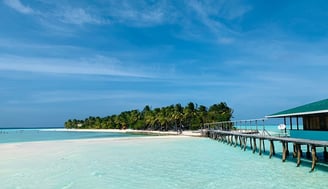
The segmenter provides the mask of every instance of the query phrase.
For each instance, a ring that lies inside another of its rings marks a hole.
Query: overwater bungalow
[[[282,143],[282,161],[284,162],[289,154],[289,144],[293,144],[293,157],[297,157],[297,166],[301,165],[302,150],[302,146],[306,146],[306,158],[312,158],[312,162],[311,171],[313,171],[318,160],[317,152],[317,148],[323,149],[322,158],[326,163],[328,160],[328,154],[327,150],[328,144],[328,99],[323,100],[303,105],[266,116],[266,118],[284,118],[284,129],[287,130],[285,126],[289,119],[290,137],[282,136],[271,136],[270,134],[260,133],[252,133],[241,131],[236,132],[229,129],[239,121],[231,122],[207,123],[208,129],[204,132],[205,136],[221,141],[225,142],[236,147],[238,143],[242,149],[246,150],[247,142],[249,140],[249,146],[255,154],[257,150],[261,156],[263,151],[265,151],[264,141],[266,140],[270,142],[270,159],[275,153],[275,147],[274,142],[278,141]],[[255,122],[257,128],[257,121],[264,121],[264,119],[257,119],[253,120],[246,120],[245,123]],[[296,129],[293,125],[293,120],[296,120]],[[302,124],[300,125],[299,118],[301,118]],[[214,128],[210,126],[214,124]],[[259,144],[259,148],[257,148],[257,144]],[[263,129],[264,131],[264,124]]]
[[[324,99],[326,100],[322,100],[303,105],[293,108],[282,111],[266,116],[266,118],[283,118],[286,126],[288,121],[289,123],[290,133],[290,137],[295,138],[302,138],[306,139],[319,140],[328,141],[328,99]],[[299,118],[301,118],[302,124],[302,128],[299,124]],[[296,129],[293,124],[293,120],[296,121]]]

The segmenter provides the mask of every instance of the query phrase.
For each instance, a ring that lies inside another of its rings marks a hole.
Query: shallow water
[[[328,187],[327,179],[328,173],[325,167],[321,166],[313,172],[309,174],[309,164],[304,163],[298,168],[293,160],[282,163],[278,153],[272,160],[266,155],[259,156],[258,153],[254,154],[249,150],[243,151],[238,148],[206,138],[142,138],[125,138],[109,140],[101,140],[59,141],[36,143],[0,144],[0,150],[10,153],[0,157],[0,174],[1,188],[54,188],[59,189],[120,188],[130,189],[139,188],[156,188],[160,189],[175,188],[204,188],[208,189],[215,188],[260,188],[264,189],[275,188],[300,188],[316,188],[320,189]]]
[[[89,132],[85,131],[81,132],[73,131],[56,131],[45,129],[1,129],[0,132],[0,143],[8,143],[21,142],[42,141],[61,140],[74,139],[78,139],[101,138],[110,138],[123,137],[138,136],[142,136],[140,135],[136,135],[114,132]]]

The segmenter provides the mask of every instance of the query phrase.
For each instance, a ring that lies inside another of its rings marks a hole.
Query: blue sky
[[[316,1],[256,0],[252,1],[242,0],[185,0],[178,1],[160,0],[120,0],[89,0],[70,1],[58,0],[54,1],[42,0],[1,0],[0,8],[0,126],[60,126],[69,118],[83,119],[89,116],[103,116],[119,113],[126,110],[137,109],[141,110],[146,105],[158,107],[179,103],[186,105],[189,101],[208,106],[223,101],[234,109],[234,119],[259,118],[272,113],[307,103],[327,98],[328,64],[328,1]]]

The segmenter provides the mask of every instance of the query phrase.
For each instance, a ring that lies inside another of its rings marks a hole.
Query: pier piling
[[[259,155],[262,155],[262,139],[260,137],[259,142]]]
[[[266,152],[265,148],[265,144],[264,139],[262,140],[263,146],[263,152]]]
[[[323,141],[293,138],[284,137],[268,136],[251,133],[251,135],[249,132],[245,133],[233,131],[211,130],[208,130],[205,136],[216,139],[221,142],[236,146],[239,144],[241,149],[245,151],[247,148],[249,138],[249,146],[254,154],[257,150],[257,139],[259,143],[259,147],[258,149],[259,155],[262,155],[265,150],[265,140],[268,140],[270,144],[270,149],[269,158],[276,154],[274,142],[282,142],[282,162],[285,162],[289,153],[288,147],[288,143],[293,143],[293,157],[296,158],[297,167],[299,167],[301,163],[302,154],[302,150],[301,146],[306,144],[307,148],[306,156],[312,159],[311,172],[314,170],[318,161],[318,158],[316,150],[317,147],[323,147],[323,157],[327,162],[328,155],[327,151],[328,141]]]
[[[287,154],[286,142],[282,141],[283,152],[282,153],[282,161],[285,162]]]
[[[274,143],[273,140],[270,140],[270,153],[269,158],[270,158],[274,155],[275,155]]]
[[[313,171],[316,165],[317,159],[316,150],[316,146],[314,145],[312,145],[311,150],[312,158],[312,162],[311,173]]]
[[[247,137],[244,137],[244,148],[243,146],[244,151],[246,151],[247,143]]]
[[[301,149],[301,145],[299,144],[295,144],[295,147],[297,151],[297,167],[299,167],[301,162],[301,153],[302,155]]]
[[[235,135],[235,140],[234,147],[236,147],[238,142],[238,136]]]
[[[298,148],[297,150],[297,145],[295,142],[293,145],[293,157],[296,158],[297,156]]]
[[[253,153],[255,153],[257,147],[256,144],[256,138],[253,138],[254,147],[253,148]]]
[[[324,147],[324,150],[323,155],[326,162],[328,159],[327,147]]]

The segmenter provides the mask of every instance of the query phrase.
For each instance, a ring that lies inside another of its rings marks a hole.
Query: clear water
[[[328,172],[326,166],[320,164],[314,172],[309,173],[310,163],[304,162],[297,168],[295,162],[290,159],[286,162],[282,163],[278,152],[276,157],[271,159],[266,155],[259,156],[258,153],[253,154],[250,150],[243,151],[239,148],[205,138],[165,138],[143,137],[124,137],[126,138],[64,141],[55,141],[23,143],[0,144],[0,150],[7,153],[0,155],[0,187],[6,189],[33,189],[37,188],[48,189],[88,189],[92,188],[103,189],[122,189],[149,188],[164,189],[171,188],[175,189],[189,188],[202,189],[227,188],[231,189],[248,188],[272,189],[277,188],[319,189],[328,188],[327,176]]]
[[[57,131],[53,131],[46,129],[1,129],[0,132],[0,143],[26,142],[35,141],[45,141],[54,140],[77,139],[100,138],[128,137],[135,136],[137,135],[135,135],[122,133],[104,132],[87,132],[61,131],[55,132]]]

